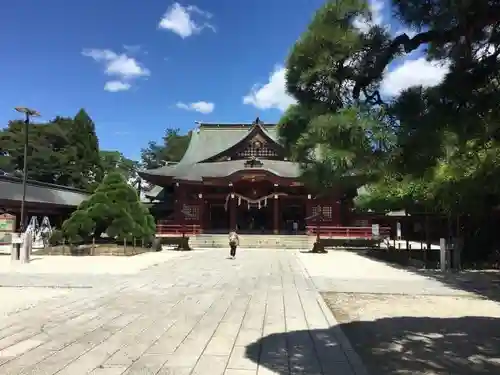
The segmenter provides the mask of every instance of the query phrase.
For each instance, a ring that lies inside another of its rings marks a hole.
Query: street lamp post
[[[24,126],[24,149],[23,172],[23,180],[22,184],[23,186],[23,193],[21,203],[20,223],[19,230],[20,232],[24,232],[25,212],[26,188],[27,182],[27,167],[28,139],[28,126],[32,117],[39,117],[40,115],[38,111],[24,107],[16,107],[15,109],[17,112],[24,113],[25,117]]]

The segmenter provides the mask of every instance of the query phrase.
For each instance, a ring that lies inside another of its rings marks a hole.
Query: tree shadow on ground
[[[437,269],[422,269],[407,265],[403,265],[376,257],[369,250],[365,249],[364,250],[352,251],[358,255],[380,262],[384,263],[392,267],[410,272],[429,278],[436,280],[453,289],[469,292],[500,303],[500,270],[463,270],[459,272],[455,272],[451,271],[443,272]]]
[[[339,325],[371,375],[445,375],[463,375],[500,374],[500,319],[470,316],[458,318],[425,318],[407,317],[385,318],[372,321],[355,321]],[[246,357],[279,375],[292,373],[309,374],[342,374],[348,369],[340,368],[347,365],[339,361],[340,348],[336,329],[332,328],[324,330],[296,331],[268,335],[246,347]],[[318,363],[323,360],[322,369]]]

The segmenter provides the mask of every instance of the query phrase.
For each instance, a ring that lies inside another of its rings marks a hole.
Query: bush
[[[149,211],[140,201],[136,191],[128,185],[121,173],[113,172],[107,175],[91,197],[87,200],[81,203],[77,210],[64,222],[62,227],[64,235],[75,243],[79,237],[89,241],[92,236],[99,238],[104,232],[110,237],[122,241],[130,241],[134,238],[138,240],[143,239],[148,239],[155,234],[155,221]]]
[[[56,246],[62,244],[64,237],[63,232],[60,230],[53,230],[51,235],[49,239],[49,244],[52,246]]]

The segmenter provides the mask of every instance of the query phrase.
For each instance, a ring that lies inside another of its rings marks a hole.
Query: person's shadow
[[[420,375],[459,375],[500,374],[500,318],[472,317],[456,318],[425,318],[408,317],[386,318],[373,321],[358,321],[339,325],[364,363],[370,375],[399,375],[403,374]],[[246,357],[277,374],[286,375],[298,373],[303,374],[341,374],[348,373],[349,362],[345,356],[334,329],[298,331],[268,335],[246,347]]]

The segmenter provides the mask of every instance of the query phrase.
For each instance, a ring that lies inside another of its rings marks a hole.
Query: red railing
[[[329,238],[349,238],[366,239],[370,239],[373,237],[372,232],[372,227],[352,227],[330,226],[324,226],[319,226],[319,231],[320,237]],[[379,227],[379,236],[383,238],[390,235],[390,227]],[[307,226],[307,233],[310,235],[317,235],[318,230],[318,226],[312,225]]]
[[[156,224],[156,231],[157,235],[170,236],[174,236],[191,235],[195,235],[201,233],[201,229],[200,225],[192,224],[187,224],[183,225],[177,224]]]

